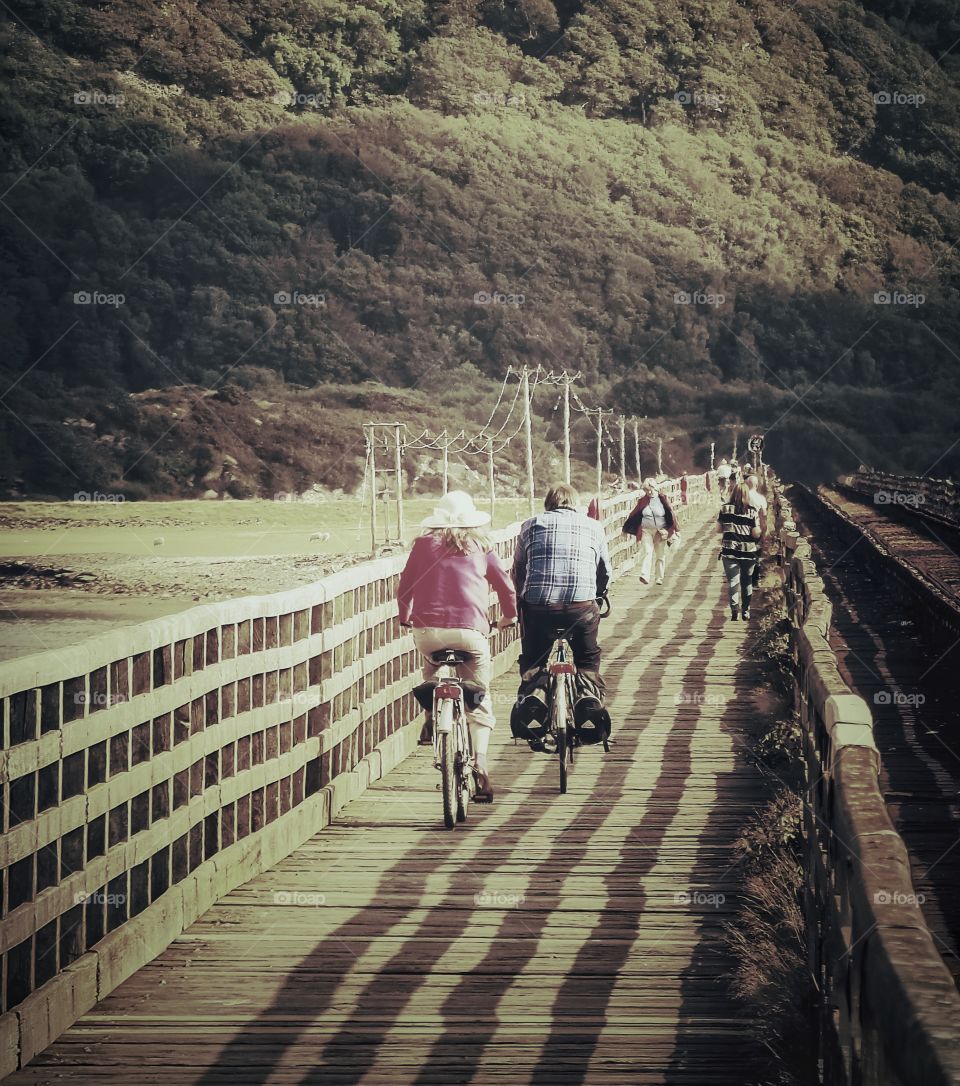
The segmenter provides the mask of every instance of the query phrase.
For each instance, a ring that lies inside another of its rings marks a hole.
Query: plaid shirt
[[[512,571],[518,597],[531,604],[551,604],[581,602],[596,599],[606,590],[609,578],[610,561],[603,525],[571,509],[564,508],[542,514],[523,522],[517,543]]]

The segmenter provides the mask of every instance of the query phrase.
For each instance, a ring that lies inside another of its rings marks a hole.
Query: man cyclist
[[[599,611],[598,598],[605,594],[609,581],[610,561],[603,524],[577,512],[578,492],[569,484],[555,484],[546,494],[543,513],[524,522],[519,533],[512,570],[521,620],[520,689],[511,717],[511,734],[529,741],[534,749],[541,749],[546,732],[545,665],[558,628],[565,630],[577,669],[577,701],[575,717],[581,741],[594,742],[609,734],[609,715],[601,705],[605,688],[600,672],[601,651],[598,644]]]

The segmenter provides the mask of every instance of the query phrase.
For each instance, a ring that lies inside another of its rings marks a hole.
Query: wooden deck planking
[[[761,777],[744,756],[746,734],[756,721],[749,696],[756,670],[740,653],[745,627],[727,622],[713,528],[702,513],[660,587],[642,588],[632,573],[614,586],[614,613],[601,630],[617,743],[610,756],[594,749],[581,752],[566,797],[558,796],[555,760],[511,744],[506,720],[515,680],[498,683],[495,702],[501,722],[494,739],[496,804],[472,807],[468,823],[451,834],[440,826],[436,772],[422,749],[343,811],[338,821],[278,865],[216,904],[165,952],[105,999],[9,1083],[269,1083],[378,1084],[528,1083],[546,1086],[587,1083],[735,1084],[754,1053],[750,1021],[727,995],[730,964],[720,937],[742,890],[730,845],[765,793]],[[322,895],[322,904],[280,903],[276,895]],[[722,901],[678,899],[696,893],[724,895]]]

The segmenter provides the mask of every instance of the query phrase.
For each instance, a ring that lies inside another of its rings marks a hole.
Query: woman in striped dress
[[[745,485],[739,484],[733,490],[729,502],[721,506],[718,521],[718,529],[722,534],[721,557],[728,584],[732,621],[741,617],[745,621],[749,620],[753,575],[759,556],[759,541],[761,534],[758,511],[751,504],[748,490]]]

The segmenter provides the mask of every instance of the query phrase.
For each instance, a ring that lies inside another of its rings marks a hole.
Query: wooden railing
[[[419,666],[411,638],[397,624],[396,590],[405,555],[368,562],[293,591],[211,605],[0,665],[3,719],[0,778],[3,793],[0,1052],[0,1077],[25,1064],[100,999],[163,949],[217,899],[287,855],[329,822],[347,801],[403,759],[415,747],[413,677]],[[638,496],[633,492],[602,501],[614,569],[632,557],[636,545],[619,527]],[[516,633],[508,630],[493,636],[494,663],[501,671],[514,663]],[[498,552],[511,564],[517,525],[496,534]],[[690,478],[690,499],[703,492],[704,476]]]
[[[852,693],[841,677],[829,640],[832,610],[806,540],[800,537],[782,489],[771,478],[772,506],[788,608],[792,619],[791,643],[795,668],[795,704],[803,724],[807,780],[804,808],[804,834],[806,846],[805,907],[809,940],[809,965],[821,993],[821,1057],[827,1086],[957,1086],[960,1082],[960,997],[925,922],[911,879],[908,852],[890,819],[878,782],[880,756],[874,741],[872,715],[866,702]]]

